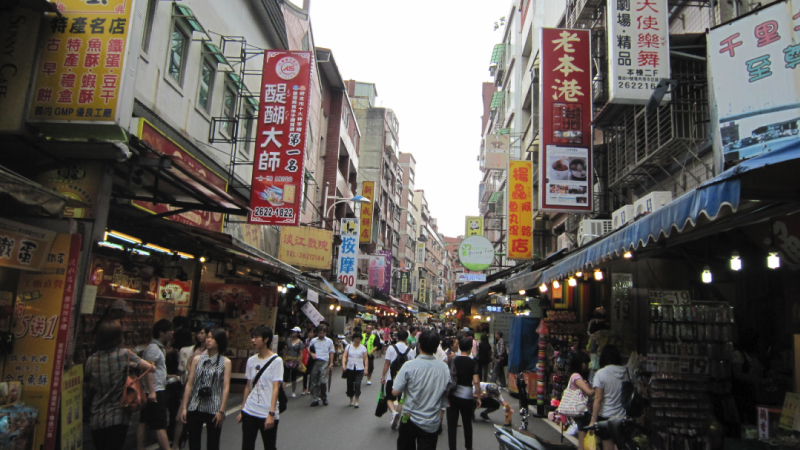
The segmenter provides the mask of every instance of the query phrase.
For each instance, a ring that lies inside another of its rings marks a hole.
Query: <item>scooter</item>
[[[575,446],[571,444],[565,444],[548,441],[528,432],[520,430],[515,430],[511,427],[503,427],[495,424],[495,436],[498,442],[500,450],[575,450]]]
[[[646,435],[646,430],[635,422],[635,420],[628,418],[615,418],[606,421],[596,422],[592,427],[587,427],[587,431],[593,431],[602,439],[611,439],[619,450],[641,450],[640,446],[633,438],[637,430],[642,430]]]

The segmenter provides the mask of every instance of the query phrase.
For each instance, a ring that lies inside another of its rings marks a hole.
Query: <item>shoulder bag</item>
[[[137,376],[130,374],[130,359],[131,353],[128,349],[128,356],[126,366],[126,373],[120,404],[123,409],[124,410],[131,413],[136,412],[141,410],[143,406],[147,404],[147,397],[145,394],[140,380],[147,372]]]
[[[568,388],[564,390],[561,401],[557,409],[557,413],[570,417],[574,417],[581,416],[588,411],[588,398],[584,395],[582,390],[576,386],[576,389]]]
[[[281,413],[285,412],[288,407],[288,399],[285,393],[282,382],[280,382],[278,393],[278,402],[279,412]],[[258,381],[263,373],[276,358],[277,360],[277,354],[264,365],[257,374],[253,381],[253,387],[257,386]]]

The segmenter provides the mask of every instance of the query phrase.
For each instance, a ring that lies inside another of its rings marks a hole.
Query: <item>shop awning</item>
[[[506,292],[512,294],[524,290],[530,289],[541,284],[542,274],[542,270],[535,270],[535,271],[523,273],[509,279],[505,281],[506,288]]]
[[[8,195],[17,201],[26,205],[39,206],[48,214],[53,215],[60,215],[68,202],[68,198],[62,194],[46,188],[12,171],[0,166],[0,194],[4,194]]]
[[[328,288],[331,292],[328,294],[336,299],[341,307],[346,308],[354,309],[358,311],[366,311],[366,308],[363,306],[355,303],[342,293],[333,287],[328,281],[323,278],[320,278],[323,282]]]
[[[580,270],[586,270],[609,259],[622,256],[625,252],[638,250],[675,235],[688,232],[700,226],[737,212],[743,204],[743,200],[784,200],[787,193],[796,200],[797,186],[780,185],[784,193],[762,190],[766,185],[762,182],[764,177],[775,178],[775,172],[759,170],[783,164],[797,166],[800,161],[800,141],[796,141],[781,148],[743,162],[701,185],[696,189],[687,193],[660,209],[574,253],[544,272],[542,280],[546,283],[569,276]],[[789,185],[798,182],[783,177]]]

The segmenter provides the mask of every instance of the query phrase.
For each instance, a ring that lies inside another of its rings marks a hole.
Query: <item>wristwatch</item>
[[[276,416],[276,412],[274,412],[270,411],[269,414],[270,416],[274,417]]]

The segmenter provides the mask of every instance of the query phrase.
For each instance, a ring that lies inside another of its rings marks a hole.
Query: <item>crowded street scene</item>
[[[800,450],[800,75],[800,0],[425,0],[0,0],[0,450],[214,450],[337,449],[458,450]]]

